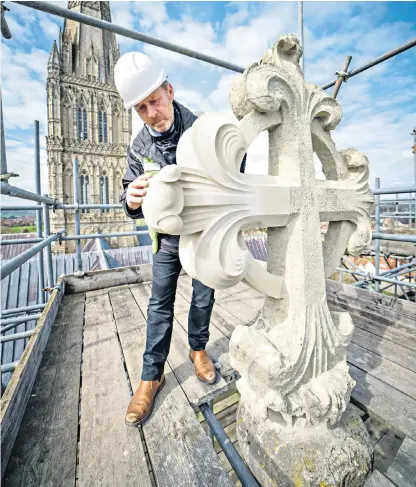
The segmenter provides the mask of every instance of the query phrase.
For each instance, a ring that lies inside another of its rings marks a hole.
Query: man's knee
[[[194,281],[193,286],[193,291],[192,300],[193,304],[199,307],[203,308],[208,307],[212,307],[215,301],[215,291],[212,289],[206,286],[199,281]]]

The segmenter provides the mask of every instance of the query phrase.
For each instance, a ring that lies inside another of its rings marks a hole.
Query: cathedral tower
[[[132,127],[131,112],[124,109],[114,84],[113,71],[120,54],[114,33],[66,19],[59,40],[59,45],[54,42],[48,64],[47,92],[48,118],[47,155],[49,174],[49,194],[68,204],[73,204],[73,161],[77,156],[79,164],[79,175],[78,179],[80,203],[118,203],[122,189],[121,180],[126,168],[126,150],[130,139]],[[84,210],[81,216],[81,233],[99,233],[130,231],[134,228],[132,220],[126,217],[123,210]],[[108,1],[68,1],[69,9],[111,22],[111,13]],[[74,233],[74,216],[72,212],[57,210],[52,217],[52,232],[65,227],[70,235]],[[115,237],[110,240],[113,247],[123,247],[136,245],[135,237]],[[55,246],[55,252],[74,252],[75,242],[70,241]]]

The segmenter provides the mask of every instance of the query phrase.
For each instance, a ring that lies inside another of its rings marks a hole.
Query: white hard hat
[[[129,109],[142,101],[162,84],[167,78],[165,71],[159,65],[146,55],[140,52],[129,52],[120,57],[115,66],[114,71],[114,78],[116,87],[124,103],[125,108]]]

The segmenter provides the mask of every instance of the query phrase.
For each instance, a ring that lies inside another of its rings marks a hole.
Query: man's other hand
[[[146,193],[146,189],[145,189],[148,185],[148,179],[153,175],[149,174],[142,174],[128,185],[126,196],[126,203],[128,207],[133,210],[138,209],[141,205],[144,197]]]

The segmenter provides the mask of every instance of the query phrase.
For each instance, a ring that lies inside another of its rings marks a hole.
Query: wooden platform
[[[52,306],[56,315],[43,357],[3,479],[4,486],[31,485],[99,486],[218,487],[240,484],[218,444],[212,445],[198,404],[214,399],[214,411],[237,448],[235,415],[239,396],[233,383],[238,376],[230,364],[228,351],[229,339],[236,325],[248,325],[254,322],[265,297],[241,283],[228,291],[216,291],[216,301],[211,321],[208,351],[216,363],[218,374],[217,383],[211,386],[201,383],[195,376],[187,355],[187,316],[191,294],[191,279],[185,275],[179,278],[171,349],[165,371],[167,384],[157,400],[154,413],[144,428],[132,429],[125,426],[124,417],[130,394],[138,385],[145,339],[147,303],[150,291],[150,275],[148,265],[123,274],[122,270],[91,272],[79,279],[70,276],[62,286],[69,294],[63,296],[56,292]],[[328,299],[333,310],[349,309],[356,328],[348,353],[351,373],[357,383],[352,400],[359,410],[374,443],[376,472],[367,485],[415,486],[416,442],[416,306],[388,303],[374,304],[369,292],[361,290],[351,298],[349,287],[328,283]],[[8,409],[15,399],[7,389],[4,398],[10,402],[2,408],[3,425],[13,417]],[[24,376],[24,368],[9,385],[16,388],[18,375]]]

